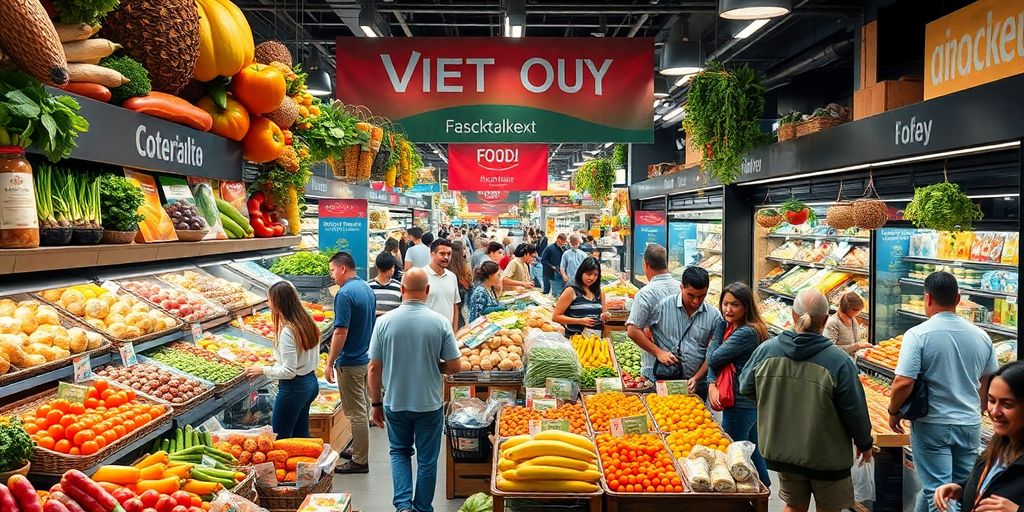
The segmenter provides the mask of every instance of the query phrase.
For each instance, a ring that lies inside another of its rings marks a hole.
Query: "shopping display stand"
[[[756,496],[715,493],[697,493],[693,492],[673,493],[615,493],[606,491],[604,499],[604,512],[646,512],[654,510],[668,512],[688,512],[692,511],[711,512],[768,512],[769,494],[768,490]]]
[[[330,414],[309,414],[309,426],[310,436],[323,439],[325,443],[329,443],[334,448],[340,450],[347,446],[352,439],[352,434],[351,423],[345,414],[340,402]]]
[[[584,502],[589,512],[598,512],[602,510],[604,493],[602,488],[593,493],[545,493],[511,492],[502,491],[496,487],[497,479],[497,469],[500,450],[499,443],[495,443],[491,462],[490,485],[489,491],[493,499],[493,512],[504,512],[507,500],[528,500],[532,502],[540,502],[546,505],[553,505],[568,507],[578,510],[582,509]],[[514,509],[513,504],[508,505]]]

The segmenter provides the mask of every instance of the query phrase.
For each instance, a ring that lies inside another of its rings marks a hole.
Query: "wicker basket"
[[[258,496],[260,506],[271,512],[293,512],[298,509],[309,494],[318,493],[326,493],[331,490],[333,482],[333,472],[324,474],[315,485],[303,487],[288,487],[282,486],[270,488],[256,484],[256,492]]]
[[[137,356],[139,364],[147,364],[153,366],[197,383],[202,386],[204,390],[187,401],[176,404],[137,390],[136,394],[142,394],[151,399],[157,402],[173,407],[177,417],[192,409],[201,403],[213,397],[215,390],[213,383],[210,382],[154,360],[139,355]],[[107,379],[116,382],[120,382],[113,379]]]
[[[174,413],[173,408],[165,405],[165,413],[127,435],[109,444],[95,453],[87,456],[65,454],[37,446],[31,460],[33,474],[60,475],[71,469],[86,471],[119,450],[145,437],[162,426],[170,423]],[[56,395],[57,389],[53,388],[15,402],[0,409],[0,416],[15,415],[34,409],[43,403],[52,400]],[[157,405],[158,404],[146,395],[136,393],[136,401],[143,404]],[[110,383],[111,386],[129,389],[117,383]]]
[[[137,230],[129,231],[120,231],[104,230],[101,242],[103,244],[128,244],[133,242],[138,232]]]
[[[781,142],[792,139],[797,137],[796,129],[797,123],[788,122],[780,125],[778,129],[778,142]]]
[[[800,137],[837,126],[848,121],[848,119],[838,117],[826,116],[818,116],[803,122],[796,124],[796,137]]]
[[[257,503],[258,496],[255,483],[255,472],[250,468],[245,476],[235,487],[231,489],[231,492],[254,503]]]
[[[194,242],[203,240],[209,232],[209,229],[204,229],[202,230],[175,230],[179,242]]]
[[[92,331],[96,332],[114,344],[119,345],[125,343],[135,344],[159,338],[183,329],[185,324],[181,319],[173,316],[157,306],[147,301],[141,297],[122,288],[115,292],[110,292],[116,295],[129,295],[156,309],[165,313],[173,319],[176,323],[175,327],[170,328],[133,338],[129,339],[116,339],[104,330],[95,328],[88,323],[82,318],[75,315],[65,309],[58,304],[45,299],[42,291],[32,293],[32,297],[57,309],[60,313],[68,318],[75,323],[75,325],[88,331]]]

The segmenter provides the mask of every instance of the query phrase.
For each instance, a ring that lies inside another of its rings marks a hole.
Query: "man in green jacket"
[[[739,393],[757,401],[759,447],[769,469],[779,472],[781,499],[786,503],[785,512],[807,512],[812,494],[819,512],[836,512],[851,507],[854,503],[851,470],[854,459],[852,445],[856,445],[861,464],[871,461],[873,441],[865,397],[855,365],[849,356],[821,334],[829,314],[829,302],[819,291],[810,288],[797,295],[792,311],[796,331],[787,331],[759,346],[754,352],[739,378]]]

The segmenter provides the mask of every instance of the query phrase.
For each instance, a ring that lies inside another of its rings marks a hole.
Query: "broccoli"
[[[0,472],[18,469],[30,460],[34,451],[34,444],[31,438],[23,428],[19,420],[13,419],[8,421],[0,422]]]
[[[111,89],[112,96],[111,103],[119,104],[132,97],[148,95],[152,91],[152,87],[148,72],[138,61],[126,56],[121,57],[108,57],[101,60],[100,65],[119,72],[128,79],[129,83]]]

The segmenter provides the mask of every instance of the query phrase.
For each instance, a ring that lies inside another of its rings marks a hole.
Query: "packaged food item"
[[[218,191],[219,198],[231,204],[245,218],[249,218],[249,213],[246,204],[246,188],[244,182],[234,181],[221,181]]]
[[[969,260],[971,255],[972,249],[975,239],[976,233],[969,231],[962,231],[964,232],[950,233],[953,246],[953,253],[950,259],[959,260]]]
[[[716,461],[710,472],[712,487],[715,492],[731,493],[736,491],[736,484],[730,472],[725,454],[720,453],[716,453]]]
[[[203,238],[207,240],[215,239],[222,240],[227,238],[216,204],[216,198],[213,191],[218,185],[215,181],[206,178],[190,176],[188,182],[194,201],[196,208],[205,221],[209,229],[208,234]]]
[[[710,471],[707,461],[702,458],[688,458],[681,461],[687,479],[688,486],[694,491],[701,492],[709,492],[713,489],[711,480]]]
[[[145,217],[139,225],[139,230],[135,242],[140,243],[147,243],[173,241],[178,240],[172,220],[162,206],[156,182],[153,176],[142,172],[124,168],[124,174],[127,179],[142,190],[145,200],[138,212]]]
[[[1005,242],[1003,246],[1003,250],[1001,255],[1000,262],[1004,264],[1019,264],[1019,233],[1015,232],[1011,232],[1009,233],[1005,233]]]
[[[31,248],[39,246],[40,240],[32,168],[26,159],[22,148],[11,146],[0,146],[0,248]]]
[[[757,473],[750,458],[754,449],[754,444],[744,441],[731,443],[726,451],[727,460],[730,473],[737,482],[746,482],[757,478]]]

